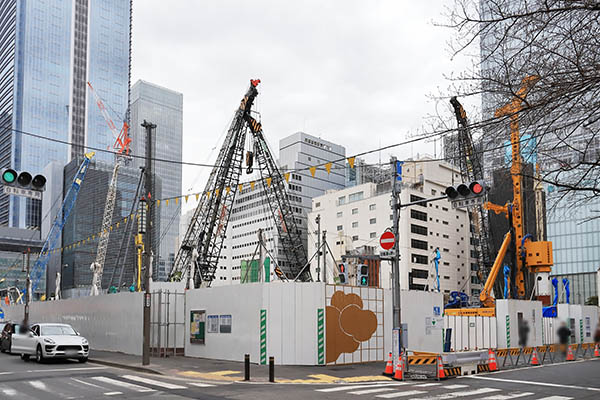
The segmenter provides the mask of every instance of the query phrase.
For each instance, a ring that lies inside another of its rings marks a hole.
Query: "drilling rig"
[[[279,170],[264,137],[261,123],[252,116],[252,107],[258,92],[257,87],[261,80],[251,80],[248,89],[236,111],[215,165],[211,172],[176,257],[170,276],[171,281],[187,280],[187,288],[209,287],[214,278],[224,241],[231,210],[237,193],[243,189],[239,185],[246,138],[250,139],[252,150],[246,153],[245,158],[248,173],[252,172],[255,159],[260,171],[260,180],[270,212],[277,228],[280,249],[278,267],[285,279],[307,281],[311,280],[306,254],[285,186],[289,173],[282,174]]]

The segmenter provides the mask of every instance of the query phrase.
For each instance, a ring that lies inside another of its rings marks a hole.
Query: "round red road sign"
[[[381,235],[380,239],[380,243],[381,247],[385,250],[389,250],[393,248],[395,243],[395,236],[392,232],[388,231],[386,231]]]

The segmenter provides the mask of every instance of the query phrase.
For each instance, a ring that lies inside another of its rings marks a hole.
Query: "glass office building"
[[[174,163],[154,162],[153,169],[155,175],[162,181],[162,198],[168,198],[182,195],[182,165],[178,163],[182,161],[183,101],[183,94],[145,81],[139,80],[131,87],[131,122],[132,154],[145,157],[146,135],[145,129],[141,125],[145,120],[156,125],[153,147],[153,158],[176,161]],[[168,206],[163,202],[158,210],[160,217],[160,241],[158,258],[153,271],[154,280],[165,280],[170,272],[173,265],[179,241],[179,229],[181,214],[181,203],[172,202]],[[145,160],[134,157],[134,165],[143,167]]]
[[[104,149],[113,144],[113,136],[91,96],[85,82],[90,81],[107,106],[115,112],[113,118],[119,127],[127,110],[128,98],[130,51],[130,2],[121,0],[27,0],[2,0],[0,8],[0,118],[3,124],[0,133],[0,166],[28,171],[33,174],[40,173],[49,162],[56,161],[65,165],[77,155],[83,154],[84,148],[63,144],[68,141],[80,146],[84,144]],[[39,228],[41,221],[41,201],[0,194],[0,225],[25,228]],[[99,152],[96,159],[113,162],[112,155]],[[42,136],[50,141],[32,135]]]

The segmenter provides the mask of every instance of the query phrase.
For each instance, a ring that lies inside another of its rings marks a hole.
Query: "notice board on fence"
[[[190,310],[190,343],[199,344],[205,344],[205,332],[206,318],[206,314],[205,310]]]

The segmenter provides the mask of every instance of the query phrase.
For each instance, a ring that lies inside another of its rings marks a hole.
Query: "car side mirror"
[[[75,331],[76,335],[79,336],[80,336],[80,333],[77,331]]]
[[[34,332],[30,331],[28,333],[29,338],[30,337],[34,337],[35,336]]]

